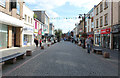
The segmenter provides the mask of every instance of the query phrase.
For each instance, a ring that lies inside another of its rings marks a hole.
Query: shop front
[[[101,46],[105,48],[110,48],[110,30],[112,29],[108,28],[106,29],[102,29],[101,32]]]
[[[6,48],[17,47],[21,47],[22,45],[22,29],[24,25],[23,21],[20,20],[16,18],[6,14],[2,12],[0,12],[0,15],[3,17],[0,17],[0,49]]]
[[[23,32],[23,46],[28,46],[33,45],[33,36],[34,38],[33,33],[33,28],[31,27],[32,28],[28,27],[24,27]]]
[[[95,39],[94,44],[97,46],[101,46],[101,39],[100,30],[96,30],[94,34],[95,34],[94,37],[94,41]]]
[[[7,48],[8,36],[8,26],[4,24],[0,24],[0,49],[5,48]]]
[[[113,49],[118,50],[120,51],[120,40],[119,42],[120,38],[120,25],[116,25],[112,27],[113,40]]]

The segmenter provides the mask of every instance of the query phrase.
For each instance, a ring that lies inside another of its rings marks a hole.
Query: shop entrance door
[[[114,34],[113,40],[114,44],[113,42],[114,48],[114,49],[119,50],[120,46],[119,48],[120,44],[120,40],[119,42],[120,36],[119,34]]]
[[[15,47],[16,45],[16,28],[14,27],[12,27],[12,47]]]

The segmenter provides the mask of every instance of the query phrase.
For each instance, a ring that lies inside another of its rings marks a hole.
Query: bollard
[[[31,50],[27,50],[26,52],[26,56],[32,56],[32,51]]]
[[[104,56],[103,54],[104,58],[110,58],[110,53],[106,52],[104,52]]]
[[[54,43],[51,43],[52,46]]]
[[[51,44],[48,44],[48,48],[50,45]]]
[[[41,46],[42,51],[44,48],[44,46]]]

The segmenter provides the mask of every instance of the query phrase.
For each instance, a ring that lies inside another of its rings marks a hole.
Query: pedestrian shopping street
[[[32,56],[27,57],[23,60],[18,60],[15,64],[9,65],[4,65],[2,71],[3,72],[3,76],[118,76],[118,53],[116,52],[112,53],[109,59],[108,58],[104,58],[103,55],[100,55],[93,53],[88,54],[86,49],[84,49],[81,47],[73,43],[66,41],[62,41],[55,44],[50,46],[50,47],[45,46],[45,49],[43,50],[39,49],[41,48],[36,48],[36,49],[32,54]]]

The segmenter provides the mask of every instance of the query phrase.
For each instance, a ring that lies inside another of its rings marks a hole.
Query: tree
[[[34,14],[34,18],[37,18],[37,16],[38,15]]]
[[[56,30],[58,29],[54,30],[56,37],[60,37],[61,39],[62,35],[62,30],[60,29]]]

